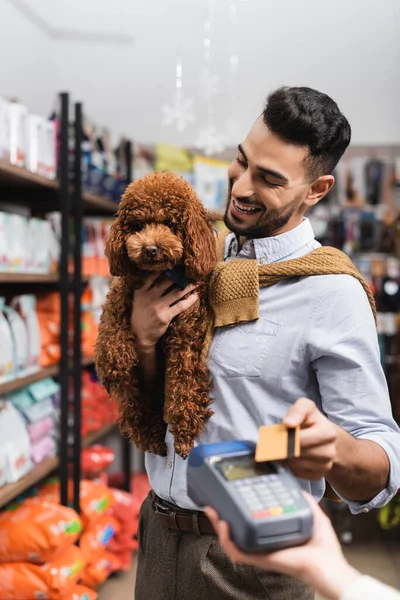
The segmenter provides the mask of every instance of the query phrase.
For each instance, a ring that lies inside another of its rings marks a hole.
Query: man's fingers
[[[194,292],[177,303],[172,305],[168,310],[168,317],[171,320],[176,316],[180,314],[191,307],[191,306],[195,304],[198,299],[198,293]]]
[[[212,508],[208,506],[205,510],[206,515],[210,521],[213,527],[215,532],[218,533],[218,528],[219,520],[217,512]]]
[[[185,290],[175,289],[170,292],[166,298],[170,307],[172,307],[175,303],[179,301],[187,295],[194,291],[196,289],[196,285],[194,284],[190,284],[184,289]]]
[[[334,425],[327,421],[325,427],[311,427],[304,429],[300,431],[300,438],[301,450],[309,449],[323,445],[334,444],[337,438],[337,431]]]
[[[145,280],[143,285],[140,289],[144,291],[149,291],[160,276],[160,272],[155,272],[155,273],[148,275]]]
[[[296,427],[302,425],[312,413],[316,410],[316,406],[314,402],[306,398],[299,398],[291,407],[283,420],[284,424],[289,427]]]
[[[306,459],[297,458],[288,460],[288,466],[296,477],[314,481],[320,479],[330,472],[333,465],[333,461],[328,459],[316,462],[314,459]]]

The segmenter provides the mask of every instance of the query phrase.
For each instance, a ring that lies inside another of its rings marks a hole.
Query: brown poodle
[[[176,453],[186,458],[211,412],[209,408],[210,378],[201,352],[209,317],[207,298],[207,281],[216,262],[215,240],[210,217],[189,184],[175,174],[156,172],[132,183],[123,196],[106,245],[106,253],[114,278],[103,310],[95,352],[97,372],[108,393],[118,401],[121,429],[139,448],[160,455],[166,455],[165,434],[168,421],[174,439]],[[134,290],[141,286],[145,276],[151,272],[169,269],[178,264],[183,265],[186,277],[198,286],[199,301],[172,321],[160,345],[165,361],[165,408],[163,374],[160,373],[161,393],[146,394],[141,384],[134,336],[130,329],[130,317]]]

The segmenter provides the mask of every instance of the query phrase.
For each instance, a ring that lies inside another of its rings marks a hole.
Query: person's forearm
[[[140,370],[142,382],[146,385],[151,385],[154,381],[157,371],[158,362],[157,357],[157,353],[156,346],[137,346],[138,362],[138,366]]]
[[[344,597],[345,592],[355,581],[361,577],[360,573],[352,567],[349,564],[342,556],[336,560],[326,562],[325,557],[317,564],[309,564],[303,571],[301,578],[307,584],[314,589],[327,600],[340,600]]]
[[[386,452],[376,443],[369,440],[358,440],[339,427],[337,427],[338,432],[337,443],[337,454],[332,468],[327,478],[329,482],[337,492],[349,500],[364,502],[369,501],[386,487],[390,472],[390,463]]]

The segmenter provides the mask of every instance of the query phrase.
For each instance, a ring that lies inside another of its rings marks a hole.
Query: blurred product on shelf
[[[4,298],[0,298],[0,313],[3,317],[0,321],[0,326],[4,334],[4,341],[2,338],[2,350],[0,353],[0,382],[8,381],[16,377],[25,377],[39,369],[40,340],[39,331],[39,324],[36,311],[36,300],[34,295],[24,295],[13,298],[10,306],[6,306]],[[9,328],[9,334],[7,331],[7,325]]]
[[[95,374],[86,370],[82,375],[82,390],[81,399],[82,405],[81,418],[82,422],[81,429],[82,436],[86,436],[89,434],[115,422],[117,417],[117,412],[116,403],[110,399],[107,393],[101,385]],[[72,389],[71,390],[71,399],[73,398]]]
[[[84,356],[92,356],[94,352],[94,346],[96,342],[99,324],[102,311],[102,307],[105,301],[109,288],[109,279],[95,276],[90,278],[81,299],[82,321],[82,348]]]
[[[68,546],[75,544],[82,530],[82,523],[78,515],[73,509],[54,503],[47,503],[32,497],[16,507],[12,506],[6,510],[0,512],[0,563],[20,562],[45,563],[62,554]]]
[[[114,499],[112,494],[108,487],[93,481],[83,479],[81,482],[80,493],[81,515],[85,530],[88,526],[97,522],[107,515],[109,510],[113,503]],[[38,493],[38,497],[48,502],[58,503],[60,495],[60,485],[58,479],[52,479],[41,486]],[[73,491],[72,479],[69,482],[69,498],[72,503]]]
[[[141,505],[142,496],[134,489],[134,493],[132,494],[114,488],[110,488],[114,498],[114,502],[110,512],[119,523],[121,527],[108,545],[108,550],[116,555],[120,561],[122,570],[127,570],[130,568],[132,559],[132,551],[137,550],[138,546],[137,537],[139,512]]]
[[[14,483],[24,476],[30,471],[32,466],[31,457],[31,445],[28,432],[23,418],[13,404],[5,400],[0,400],[0,486],[10,483]]]
[[[10,102],[0,97],[0,159],[20,167],[25,167],[30,171],[49,179],[56,179],[56,149],[57,123],[40,116],[28,113],[28,108],[15,101]]]
[[[99,558],[104,552],[115,535],[120,529],[120,524],[111,516],[107,515],[88,525],[85,529],[80,539],[80,547],[84,555],[88,565]]]
[[[0,272],[45,274],[56,272],[58,268],[60,249],[60,244],[57,232],[57,213],[50,213],[45,219],[41,219],[5,211],[0,211]]]
[[[40,331],[41,347],[40,366],[46,367],[60,362],[61,356],[60,341],[61,319],[61,308],[59,292],[51,292],[46,294],[39,294],[37,298],[37,308]],[[68,321],[69,335],[69,343],[71,349],[73,342],[73,299],[71,294],[69,297],[69,317]]]
[[[83,584],[89,587],[96,588],[105,582],[111,574],[120,570],[121,566],[120,562],[117,556],[105,550],[100,555],[96,557],[89,563],[84,568],[81,579]]]
[[[59,417],[59,403],[60,389],[58,384],[53,379],[49,378],[34,383],[22,389],[8,395],[7,398],[12,405],[21,413],[25,420],[27,431],[30,439],[31,457],[33,464],[39,464],[47,458],[55,456],[57,452],[56,437],[56,427]]]
[[[228,162],[216,160],[211,158],[206,158],[202,156],[195,156],[193,165],[193,182],[196,193],[205,206],[207,210],[218,212],[223,212],[227,201],[228,191],[228,182],[227,171],[229,166]]]
[[[105,255],[105,246],[107,237],[112,223],[112,219],[96,218],[85,218],[83,224],[83,231],[82,235],[83,239],[82,254],[82,272],[84,276],[92,276],[96,275],[106,277],[110,277],[108,261]]]
[[[97,600],[98,596],[97,592],[86,587],[81,585],[75,585],[66,596],[63,596],[61,600]]]
[[[75,588],[81,578],[85,565],[83,553],[77,546],[71,545],[50,561],[40,565],[27,562],[20,562],[0,564],[0,600],[34,600],[38,598],[44,598],[48,600],[61,600]]]
[[[81,463],[82,477],[87,479],[94,480],[104,485],[108,485],[108,477],[106,472],[115,459],[115,452],[111,449],[98,444],[82,450],[81,455]]]

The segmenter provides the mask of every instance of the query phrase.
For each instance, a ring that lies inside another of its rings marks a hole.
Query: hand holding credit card
[[[300,427],[289,428],[283,424],[275,424],[277,425],[263,426],[259,428],[259,437],[256,449],[255,458],[256,462],[276,461],[289,459],[300,456]]]

